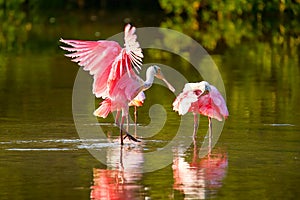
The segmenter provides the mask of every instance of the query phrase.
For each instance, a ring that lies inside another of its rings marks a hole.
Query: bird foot
[[[128,136],[128,139],[133,141],[136,142],[142,142],[131,135],[132,134],[126,133],[125,137],[122,139],[126,139]]]
[[[127,132],[122,126],[119,126],[121,132],[121,136],[123,132],[125,135],[122,139],[121,141],[122,141],[128,137],[128,139],[133,141],[136,142],[142,142],[136,138],[129,133],[128,134],[128,130]]]

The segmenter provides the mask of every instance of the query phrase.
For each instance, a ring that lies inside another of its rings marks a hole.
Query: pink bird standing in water
[[[60,47],[72,53],[66,55],[67,57],[71,57],[73,62],[76,62],[92,75],[94,80],[92,90],[96,97],[105,99],[97,110],[93,111],[95,116],[106,118],[110,112],[117,111],[116,119],[116,123],[120,128],[121,143],[123,146],[123,132],[125,132],[127,138],[138,141],[127,132],[123,130],[123,124],[126,117],[128,121],[129,103],[141,92],[151,87],[154,77],[155,76],[165,81],[171,90],[174,89],[164,78],[158,66],[150,66],[147,71],[147,80],[144,82],[141,78],[136,75],[135,70],[138,74],[141,68],[143,55],[139,44],[136,40],[135,28],[129,24],[125,26],[124,34],[125,46],[123,49],[116,41],[108,41],[104,40],[94,41],[68,40],[59,40],[71,47]],[[121,123],[119,123],[119,119],[121,110],[122,112]]]
[[[218,119],[216,120],[221,121],[229,116],[228,111],[225,100],[217,89],[217,88],[205,81],[194,83],[187,83],[184,88],[182,92],[177,97],[173,103],[173,110],[178,112],[180,116],[192,111],[194,115],[194,131],[193,136],[196,137],[198,126],[198,113],[208,117],[209,123],[209,137],[211,140],[212,126],[211,118]]]
[[[110,112],[117,111],[116,119],[118,119],[120,114],[119,110],[122,110],[121,124],[121,144],[123,144],[123,138],[122,134],[123,126],[125,118],[126,118],[128,122],[128,114],[129,106],[133,100],[139,93],[148,89],[151,87],[155,77],[164,81],[172,92],[176,90],[167,82],[162,73],[159,67],[155,65],[148,67],[146,74],[146,81],[144,81],[138,76],[132,74],[130,78],[128,74],[124,74],[124,75],[117,83],[114,90],[111,95],[111,97],[106,98],[101,104],[99,108],[95,110],[94,115],[105,118]],[[130,134],[126,133],[125,137],[129,136],[128,137],[134,140]]]

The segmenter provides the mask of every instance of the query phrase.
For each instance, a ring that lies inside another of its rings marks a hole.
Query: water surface
[[[27,52],[21,55],[5,55],[0,70],[0,199],[105,199],[106,194],[116,199],[178,199],[204,199],[208,198],[225,199],[294,199],[299,198],[300,135],[299,88],[300,75],[298,58],[290,55],[286,52],[279,54],[277,49],[269,48],[267,44],[245,42],[212,57],[218,66],[224,81],[230,115],[225,124],[221,137],[210,155],[200,159],[197,155],[199,148],[204,141],[208,123],[206,117],[201,117],[197,140],[185,151],[179,146],[173,146],[172,162],[163,168],[152,172],[142,173],[145,164],[144,153],[154,151],[169,143],[177,132],[179,117],[172,111],[171,104],[175,96],[169,93],[162,97],[161,92],[167,93],[165,88],[155,85],[146,93],[147,99],[144,106],[139,109],[138,125],[141,129],[151,123],[148,113],[153,104],[158,103],[165,107],[167,122],[158,132],[153,125],[146,131],[158,133],[149,138],[142,138],[142,144],[135,144],[128,142],[122,148],[117,141],[118,130],[113,124],[113,118],[100,119],[98,124],[86,124],[86,126],[101,126],[110,137],[107,141],[100,138],[82,139],[77,135],[72,116],[72,90],[78,67],[63,56],[63,52],[57,50],[46,53]],[[161,59],[146,52],[146,62],[156,62],[182,69],[190,81],[202,80],[200,76],[189,73],[190,67],[184,61],[173,55],[166,59]],[[88,152],[92,150],[106,152],[106,165],[100,162]],[[193,133],[187,133],[185,137],[190,137]]]

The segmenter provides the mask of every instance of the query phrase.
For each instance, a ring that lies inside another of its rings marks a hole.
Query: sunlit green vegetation
[[[78,0],[60,1],[16,0],[12,1],[4,0],[0,0],[0,19],[1,23],[0,42],[1,50],[9,51],[22,49],[29,38],[37,36],[34,32],[46,27],[34,28],[35,26],[55,22],[55,18],[51,18],[50,12],[62,12],[66,9],[71,10],[83,9],[88,10],[134,9],[145,9],[151,7],[157,13],[165,13],[165,17],[160,27],[171,28],[182,32],[191,36],[200,42],[208,50],[219,50],[223,47],[233,47],[246,40],[265,41],[273,45],[280,45],[284,48],[293,51],[298,48],[300,41],[299,34],[300,0],[273,0],[269,1],[257,0],[232,0],[234,1],[220,0],[211,1],[203,0],[195,0],[173,1],[174,0],[143,1],[143,4],[138,4],[136,0],[127,1],[127,3],[114,1],[98,1]],[[42,38],[35,38],[37,42]]]
[[[294,1],[274,0],[270,1],[252,0],[248,1],[244,0],[238,0],[228,1],[224,0],[208,1],[200,1],[190,0],[182,1],[160,0],[160,5],[166,12],[168,16],[161,26],[181,31],[191,36],[200,41],[203,46],[210,50],[214,50],[219,45],[224,45],[231,47],[241,43],[244,40],[269,40],[270,43],[292,46],[298,46],[300,42],[299,36],[300,30],[299,26],[300,8],[300,1]]]
[[[31,22],[30,24],[27,20],[26,13],[22,7],[22,3],[24,3],[24,0],[7,1],[3,0],[1,1],[0,2],[0,18],[1,22],[0,41],[0,45],[1,49],[11,50],[17,46],[24,43],[27,40],[28,36],[28,32],[29,32],[31,28]]]

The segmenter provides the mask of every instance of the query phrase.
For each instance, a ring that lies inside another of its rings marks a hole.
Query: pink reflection
[[[140,191],[142,186],[136,182],[142,178],[142,169],[143,159],[142,152],[136,149],[130,150],[124,150],[119,146],[115,148],[108,149],[107,154],[107,159],[108,169],[93,169],[93,184],[91,187],[90,199],[95,200],[127,200],[138,199]]]
[[[90,188],[92,189],[91,191],[90,198],[94,200],[129,200],[136,199],[136,194],[139,190],[139,186],[135,185],[132,185],[127,182],[124,176],[124,172],[118,170],[98,169],[93,169],[93,173],[94,179],[93,177],[94,185]]]
[[[197,148],[194,144],[194,150],[192,160],[191,162],[186,161],[183,153],[181,153],[179,148],[175,153],[173,163],[173,173],[174,183],[173,188],[180,191],[185,194],[185,199],[205,199],[209,196],[210,197],[214,193],[222,186],[222,181],[225,176],[228,165],[228,161],[227,154],[223,152],[219,151],[213,151],[205,157],[200,159],[197,153]]]

